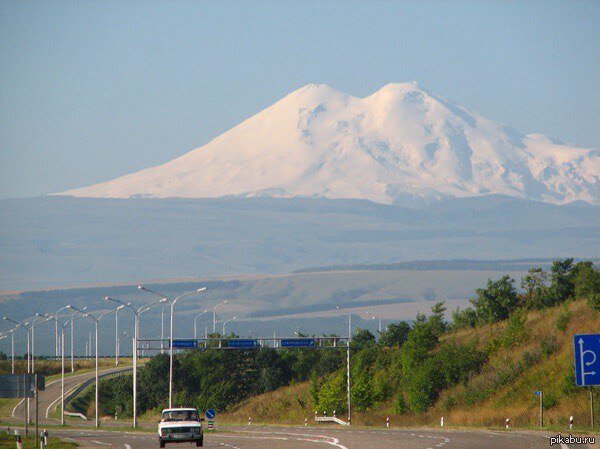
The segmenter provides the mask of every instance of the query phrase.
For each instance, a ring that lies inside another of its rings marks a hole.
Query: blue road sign
[[[205,413],[206,418],[210,420],[214,419],[216,415],[216,413],[214,409],[207,409]]]
[[[575,371],[576,384],[579,386],[585,386],[600,385],[600,334],[589,334],[585,335],[574,335],[573,340],[574,345]]]
[[[534,391],[534,395],[537,396],[541,396],[542,392],[540,391]]]
[[[281,342],[281,347],[314,347],[315,345],[315,339],[313,338],[296,338],[292,339],[282,339]]]
[[[173,348],[185,348],[189,349],[198,347],[197,346],[197,341],[195,340],[173,340]]]
[[[259,346],[258,341],[259,340],[251,339],[233,339],[227,341],[227,346],[233,348],[252,348],[257,347]]]

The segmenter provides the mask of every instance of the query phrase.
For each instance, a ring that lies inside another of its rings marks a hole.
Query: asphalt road
[[[59,379],[47,382],[45,390],[39,392],[39,418],[41,422],[50,421],[54,421],[50,416],[53,410],[60,406],[61,388],[61,380]],[[65,394],[87,380],[95,377],[95,371],[76,374],[65,378]],[[26,410],[26,401],[22,399],[12,411],[12,418],[24,419]],[[102,374],[121,370],[127,367],[112,367],[100,369],[98,373]],[[35,411],[35,401],[32,397],[30,400],[30,417],[33,422]]]
[[[598,443],[594,445],[550,445],[549,434],[518,432],[507,432],[416,429],[412,430],[398,429],[375,430],[367,429],[343,429],[327,427],[243,427],[229,428],[215,433],[206,432],[204,446],[210,448],[251,449],[320,449],[334,448],[343,449],[507,449],[537,449],[554,447],[560,449],[579,449],[600,447]],[[156,434],[98,431],[55,430],[50,432],[70,441],[76,441],[82,449],[158,449],[158,440]],[[166,445],[174,449],[190,449],[196,446],[189,443]]]

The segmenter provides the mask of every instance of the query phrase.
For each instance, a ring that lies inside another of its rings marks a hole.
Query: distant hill
[[[442,201],[416,208],[379,204],[363,200],[246,198],[210,199],[107,199],[56,197],[0,200],[0,290],[34,289],[96,283],[134,283],[144,280],[227,275],[287,273],[308,267],[395,263],[416,260],[449,260],[542,259],[562,257],[598,258],[600,245],[600,207],[577,203],[561,206],[500,196],[489,196]]]

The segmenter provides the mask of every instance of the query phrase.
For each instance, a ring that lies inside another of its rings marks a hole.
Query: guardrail
[[[65,409],[70,402],[86,388],[91,384],[95,382],[95,377],[93,377],[78,385],[78,386],[69,392],[67,394],[65,398]],[[108,379],[119,376],[132,371],[131,367],[127,368],[122,369],[99,374],[98,379]],[[81,413],[69,412],[64,412],[70,416],[77,416],[83,419],[87,419],[87,417]]]
[[[333,417],[324,416],[318,417],[320,416],[315,416],[315,422],[318,423],[336,423],[340,425],[348,426],[349,424],[346,422],[336,417],[332,416]]]

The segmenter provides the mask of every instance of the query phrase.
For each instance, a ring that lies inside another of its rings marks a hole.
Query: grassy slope
[[[556,331],[555,324],[561,307],[530,313],[527,318],[528,338],[520,345],[507,349],[500,349],[491,354],[481,372],[470,379],[467,385],[456,385],[443,392],[435,405],[426,413],[418,415],[410,414],[397,415],[393,413],[392,401],[387,401],[367,413],[353,414],[354,424],[383,425],[388,415],[393,425],[436,425],[442,415],[448,425],[461,426],[501,426],[506,417],[510,417],[514,426],[529,427],[538,425],[538,398],[533,395],[534,390],[543,390],[546,397],[556,403],[545,412],[545,424],[564,427],[570,415],[574,415],[576,426],[589,426],[589,405],[587,392],[579,388],[571,388],[572,392],[568,393],[570,381],[567,377],[572,369],[572,334],[600,332],[600,314],[589,309],[584,300],[568,304],[572,314],[566,332]],[[245,422],[251,415],[254,422],[277,421],[288,423],[299,423],[315,414],[308,382],[283,388],[242,402],[222,418],[231,422]],[[542,358],[518,375],[515,380],[502,384],[500,379],[503,374],[511,374],[511,363],[520,361],[525,351],[538,352],[541,338],[552,334],[557,338],[558,349],[550,355]],[[506,322],[463,331],[445,336],[444,340],[454,339],[459,342],[477,341],[481,348],[485,347],[491,336],[498,336],[506,326]],[[487,388],[490,392],[480,401],[469,403],[468,398]],[[600,417],[600,400],[596,400],[596,414]]]

